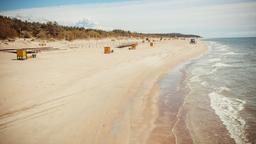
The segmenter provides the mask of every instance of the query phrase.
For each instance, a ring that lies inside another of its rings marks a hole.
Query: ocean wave
[[[209,93],[208,95],[210,98],[211,107],[219,117],[223,123],[226,127],[229,132],[231,137],[235,140],[235,142],[239,144],[243,144],[248,143],[248,141],[246,137],[245,126],[246,128],[246,123],[244,119],[239,115],[239,112],[244,109],[244,105],[246,102],[240,99],[234,98],[226,97],[215,92],[211,92],[213,93]],[[224,88],[225,90],[224,86],[222,89]]]
[[[205,87],[208,87],[209,86],[207,82],[206,81],[202,81],[204,82],[201,82],[201,85]]]
[[[215,63],[215,64],[211,66],[213,67],[230,67],[231,65],[223,63]]]
[[[219,44],[216,42],[210,41],[209,43],[208,41],[208,46],[211,48],[217,47],[215,46]]]
[[[200,76],[194,76],[190,78],[190,82],[200,82],[202,80],[198,77]]]
[[[215,68],[211,70],[208,74],[209,75],[214,73],[219,69]]]
[[[196,67],[198,68],[192,70],[191,73],[193,75],[202,75],[206,73],[204,72],[206,72],[204,68],[200,67]]]
[[[222,51],[226,51],[227,49],[228,48],[224,45],[217,42],[210,41],[212,42],[208,42],[208,47],[212,50]]]
[[[222,60],[219,58],[211,58],[213,59],[209,59],[208,62],[217,62]]]
[[[221,93],[225,91],[231,91],[231,89],[226,87],[220,87],[218,90],[219,93]]]
[[[216,51],[222,51],[220,52],[227,51],[228,51],[229,47],[225,45],[220,44],[215,47],[216,49]]]
[[[225,53],[222,55],[238,55],[238,53],[232,52],[227,52],[229,53]]]

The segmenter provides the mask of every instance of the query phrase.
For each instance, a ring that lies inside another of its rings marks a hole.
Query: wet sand
[[[148,138],[148,143],[152,143],[171,144],[180,143],[180,138],[186,143],[192,143],[192,141],[191,137],[190,137],[185,125],[183,125],[182,132],[178,134],[176,130],[180,117],[180,110],[183,105],[185,96],[187,92],[186,90],[181,87],[179,87],[184,81],[184,72],[183,72],[185,64],[182,64],[170,70],[167,75],[163,77],[163,78],[159,83],[160,87],[160,91],[159,98],[157,106],[158,106],[159,114],[155,122],[155,127],[151,134],[149,140]]]
[[[19,61],[15,60],[16,56],[11,53],[0,53],[0,79],[1,85],[0,89],[1,93],[0,100],[0,143],[16,144],[49,143],[57,144],[62,143],[110,143],[114,144],[125,143],[152,143],[162,137],[158,136],[151,140],[151,132],[164,136],[167,129],[163,128],[156,131],[157,126],[156,119],[162,115],[159,111],[158,107],[160,87],[157,82],[167,71],[184,62],[206,51],[207,47],[201,42],[195,45],[190,45],[188,40],[169,40],[160,42],[156,42],[154,47],[150,47],[149,43],[139,44],[137,50],[119,49],[114,49],[114,53],[107,55],[103,55],[103,46],[108,45],[115,46],[125,41],[95,40],[90,43],[87,41],[66,42],[64,41],[48,43],[48,45],[62,50],[55,51],[43,52],[38,54],[36,59],[31,59],[24,61]],[[8,46],[21,47],[27,46],[26,43],[21,45],[17,42]],[[178,110],[173,107],[168,107],[174,111]],[[1,45],[1,49],[9,47]],[[36,45],[36,43],[31,42],[31,46]],[[141,41],[139,40],[129,40],[132,41]],[[168,140],[172,141],[173,137]]]

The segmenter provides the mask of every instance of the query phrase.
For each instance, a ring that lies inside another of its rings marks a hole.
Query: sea
[[[202,39],[208,46],[208,52],[197,58],[176,68],[168,73],[164,79],[160,81],[160,89],[161,89],[159,106],[160,108],[160,117],[158,121],[166,117],[172,122],[167,123],[170,135],[169,139],[174,143],[189,144],[187,143],[204,144],[256,144],[256,38],[218,38],[214,39]]]

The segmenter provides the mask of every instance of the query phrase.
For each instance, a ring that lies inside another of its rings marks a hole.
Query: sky
[[[36,0],[13,0],[3,1],[1,0],[0,11],[0,15],[15,17],[22,19],[27,19],[31,21],[55,21],[62,25],[84,25],[87,27],[107,30],[120,29],[146,33],[171,33],[173,32],[189,34],[196,34],[207,38],[216,37],[245,37],[256,36],[256,0],[46,0],[42,1]]]

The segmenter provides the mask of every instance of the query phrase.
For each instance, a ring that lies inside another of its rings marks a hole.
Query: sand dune
[[[109,38],[102,40],[93,40],[89,41],[81,40],[72,42],[58,41],[48,43],[46,45],[62,49],[57,51],[42,52],[38,54],[36,59],[29,59],[25,61],[17,61],[15,54],[0,52],[0,89],[1,93],[0,100],[0,143],[17,144],[52,143],[50,144],[70,144],[74,143],[93,144],[103,143],[107,144],[144,143],[154,126],[154,121],[157,116],[158,111],[155,106],[157,102],[159,88],[157,82],[167,71],[176,65],[188,60],[193,57],[197,56],[207,50],[206,46],[201,41],[195,45],[190,45],[188,40],[168,40],[160,42],[156,42],[154,47],[150,47],[148,43],[140,43],[136,50],[128,50],[128,48],[118,49],[114,48],[114,53],[107,55],[103,55],[103,47],[109,45],[113,47],[126,42],[135,42],[142,41],[137,39],[111,41]],[[1,49],[13,47],[30,47],[37,46],[39,42],[23,42],[19,40],[13,43],[5,44],[1,43]]]

